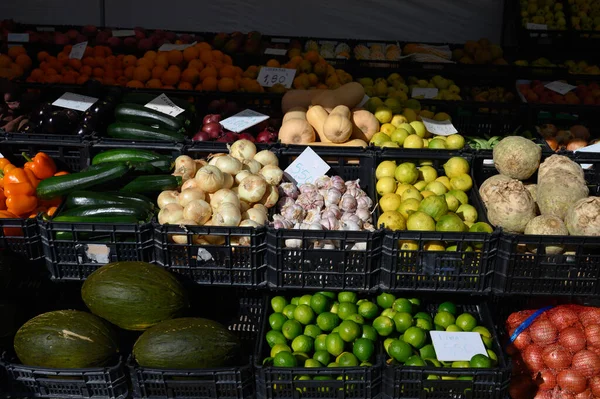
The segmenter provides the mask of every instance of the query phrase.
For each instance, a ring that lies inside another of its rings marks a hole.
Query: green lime
[[[339,325],[337,326],[330,332],[334,333],[338,333],[339,331]]]
[[[342,339],[346,342],[352,342],[358,338],[361,334],[361,329],[360,325],[355,322],[351,320],[345,320],[340,324],[339,329],[339,334]]]
[[[320,335],[316,337],[314,343],[314,347],[315,351],[325,351],[327,350],[326,345],[326,339],[327,335],[325,334],[320,334]],[[325,364],[324,362],[321,363]]]
[[[497,365],[498,363],[498,358],[495,352],[490,349],[485,350],[487,351],[488,356],[492,362],[492,365],[493,367]]]
[[[317,326],[313,324],[310,324],[305,327],[304,331],[304,335],[308,336],[314,339],[319,335],[322,333],[321,329]]]
[[[407,329],[413,326],[413,318],[411,314],[409,313],[403,312],[399,312],[394,315],[392,319],[393,320],[395,325],[396,331],[400,333],[404,333]]]
[[[287,317],[281,313],[274,313],[269,316],[269,324],[271,328],[271,329],[279,331],[282,329],[283,324],[287,321]]]
[[[330,312],[336,314],[338,314],[339,302],[334,302],[329,311]]]
[[[302,352],[307,353],[313,351],[314,339],[305,335],[300,335],[293,339],[292,344],[291,346],[294,352]]]
[[[331,331],[339,324],[340,320],[337,314],[325,312],[318,315],[316,321],[319,328],[323,331],[327,332]]]
[[[297,360],[295,356],[291,353],[286,351],[283,351],[276,354],[273,359],[273,366],[278,367],[297,367]]]
[[[384,349],[389,356],[389,347],[391,343],[395,340],[397,339],[393,338],[389,338],[389,337],[385,339],[383,343]]]
[[[345,302],[349,302],[355,304],[358,300],[357,294],[354,292],[340,292],[338,295],[338,301],[341,303]]]
[[[373,365],[372,363],[368,362],[361,362],[359,366],[362,367],[372,367]]]
[[[491,368],[492,366],[492,361],[488,356],[481,354],[475,354],[471,359],[469,363],[471,367],[476,368]]]
[[[426,365],[436,367],[442,367],[442,365],[437,359],[433,358],[425,358],[424,360],[426,364]]]
[[[334,292],[326,291],[321,291],[317,293],[325,296],[332,300],[335,300],[336,298],[336,294]]]
[[[284,324],[282,328],[282,332],[285,338],[289,340],[292,340],[298,336],[301,335],[303,330],[301,325],[298,321],[294,320],[289,320],[284,323]]]
[[[360,315],[357,313],[355,313],[346,318],[346,320],[348,320],[356,322],[358,324],[363,325],[365,322],[364,318]]]
[[[369,360],[373,354],[375,349],[373,341],[365,338],[357,338],[353,345],[352,352],[361,362]]]
[[[477,327],[477,321],[474,316],[468,313],[463,313],[456,318],[456,320],[455,324],[461,328],[464,331],[470,332],[471,331],[476,327]]]
[[[373,328],[377,331],[378,335],[385,337],[390,335],[394,331],[395,327],[393,320],[385,316],[378,316],[373,322]]]
[[[397,298],[393,303],[392,308],[397,312],[405,312],[411,314],[412,314],[412,304],[408,299],[404,298]]]
[[[298,299],[298,305],[305,305],[310,306],[312,297],[312,295],[304,295]]]
[[[390,344],[388,348],[388,354],[395,360],[401,363],[405,363],[413,354],[413,351],[411,346],[405,342],[398,340],[393,340]]]
[[[370,325],[363,325],[362,328],[362,333],[361,338],[365,338],[370,340],[374,342],[377,341],[378,335],[376,330]]]
[[[297,305],[290,304],[285,306],[282,312],[288,319],[293,319],[293,314],[297,306]]]
[[[331,355],[325,350],[319,350],[314,353],[313,358],[314,359],[318,361],[322,364],[324,365],[329,364],[331,359]]]
[[[385,309],[391,308],[396,298],[393,294],[385,293],[381,293],[377,298],[377,305],[382,308]]]
[[[311,298],[310,306],[312,309],[316,314],[320,314],[328,310],[330,305],[329,304],[329,298],[328,298],[324,295],[318,293],[314,295]]]
[[[281,313],[285,307],[288,303],[286,299],[284,297],[280,296],[276,296],[271,299],[271,306],[274,312],[279,313]]]
[[[338,307],[338,316],[343,320],[354,314],[358,313],[358,309],[356,305],[356,304],[349,302],[341,302]]]
[[[438,312],[446,312],[450,313],[455,316],[457,313],[457,309],[455,304],[451,302],[444,302],[438,306]]]
[[[427,335],[425,331],[417,327],[409,327],[405,332],[403,337],[404,341],[412,346],[417,349],[422,348],[425,344],[427,339]]]
[[[323,367],[323,365],[318,361],[314,359],[306,359],[304,363],[304,367],[307,368],[314,368]]]
[[[452,362],[452,368],[470,368],[470,362],[466,361],[456,361]]]
[[[433,328],[433,322],[427,319],[416,319],[416,321],[415,326],[416,326],[426,331],[431,331]]]
[[[326,340],[326,344],[327,350],[331,355],[335,356],[339,356],[343,352],[345,343],[338,333],[332,333],[327,336]]]
[[[269,330],[266,335],[266,339],[268,344],[271,348],[275,345],[278,344],[284,344],[288,343],[284,335],[279,331],[273,330]]]
[[[336,359],[336,363],[341,367],[356,367],[360,364],[357,358],[353,353],[347,352],[343,352],[343,353],[339,355]]]
[[[301,304],[296,307],[293,314],[294,319],[300,322],[301,324],[306,325],[310,324],[315,320],[315,315],[313,311],[309,305]]]
[[[290,304],[297,306],[299,303],[299,299],[301,298],[297,297],[293,297],[290,302]]]
[[[411,366],[422,367],[427,365],[421,357],[417,355],[414,355],[410,357],[404,362],[405,367],[406,366]]]
[[[434,323],[437,329],[439,327],[443,330],[445,330],[448,326],[453,324],[455,323],[455,319],[454,315],[449,312],[445,311],[440,311],[435,315],[434,319]]]
[[[380,316],[383,316],[393,319],[394,315],[395,315],[399,312],[397,312],[391,308],[387,308],[389,309],[385,309],[381,312]]]
[[[445,331],[450,332],[463,332],[463,330],[458,326],[454,324],[450,324],[452,325],[447,326]]]
[[[419,312],[414,315],[415,320],[416,319],[423,319],[433,322],[433,319],[430,314],[429,314],[425,312]]]
[[[421,302],[420,299],[416,298],[410,298],[409,300],[413,306],[413,311],[417,310],[421,306]]]
[[[271,349],[270,353],[271,357],[273,357],[278,353],[283,351],[292,352],[291,348],[288,345],[284,344],[277,344]]]
[[[422,359],[437,359],[436,353],[434,348],[432,344],[428,344],[419,349],[419,353]]]
[[[378,306],[374,303],[369,301],[364,301],[364,302],[358,304],[358,314],[365,318],[366,319],[371,320],[377,317],[379,310]]]
[[[293,352],[293,354],[296,359],[298,364],[304,364],[306,360],[310,359],[310,356],[309,358],[308,354],[301,352]]]
[[[340,367],[337,363],[333,362],[332,362],[326,366],[329,368],[335,368]],[[328,377],[327,379],[332,379]]]
[[[483,342],[486,348],[491,348],[493,343],[492,336],[489,330],[485,327],[481,326],[478,326],[474,328],[473,327],[472,332],[477,332],[481,335],[482,339]]]

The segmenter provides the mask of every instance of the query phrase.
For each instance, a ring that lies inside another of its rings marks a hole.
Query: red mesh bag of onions
[[[600,399],[600,308],[571,305],[562,305],[557,307],[534,310],[528,310],[512,313],[505,323],[511,341],[506,350],[513,360],[513,375],[509,392],[513,399]]]

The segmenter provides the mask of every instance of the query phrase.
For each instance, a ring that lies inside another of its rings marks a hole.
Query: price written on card
[[[476,332],[456,332],[434,331],[430,331],[431,336],[437,359],[440,361],[469,361],[474,356],[478,354],[488,355],[484,345],[480,334]]]
[[[197,44],[197,42],[192,42],[194,43],[186,44],[172,44],[166,43],[162,45],[161,46],[158,50],[161,51],[166,51],[177,50],[182,51]]]
[[[418,98],[416,97],[427,99],[431,99],[438,95],[438,89],[436,88],[413,88],[412,92],[411,94],[412,98]]]
[[[52,103],[52,105],[84,112],[91,107],[94,103],[98,101],[98,98],[91,97],[73,93],[67,92],[62,95],[62,96]]]
[[[544,86],[548,89],[558,93],[562,95],[564,95],[569,92],[576,88],[576,86],[571,85],[567,83],[559,81],[554,81],[549,83],[548,83]]]
[[[247,109],[237,114],[223,120],[219,123],[226,129],[238,133],[243,131],[270,118],[268,116],[249,109]]]
[[[146,107],[152,109],[171,116],[175,117],[185,111],[184,109],[179,107],[163,93],[150,102],[144,105]]]
[[[126,37],[135,36],[135,31],[133,30],[113,30],[112,32],[112,36],[115,37]]]
[[[27,33],[8,33],[7,38],[7,42],[12,43],[25,43],[29,42],[29,34]]]
[[[81,60],[87,47],[88,42],[86,41],[87,42],[83,42],[73,45],[72,49],[69,55],[70,60],[71,59],[77,59]]]
[[[440,121],[434,120],[427,118],[422,118],[422,120],[428,132],[429,132],[435,135],[447,136],[458,133],[456,129],[450,121]]]
[[[298,186],[305,183],[313,183],[318,178],[326,174],[331,167],[308,146],[284,171],[286,177]]]
[[[264,52],[264,54],[273,55],[286,55],[287,53],[287,49],[271,48],[266,48]]]
[[[257,80],[263,87],[271,87],[277,84],[280,84],[287,88],[290,88],[293,82],[296,73],[296,69],[277,68],[267,67],[262,67],[259,72]]]
[[[527,23],[525,27],[529,30],[548,30],[548,26],[545,24]]]

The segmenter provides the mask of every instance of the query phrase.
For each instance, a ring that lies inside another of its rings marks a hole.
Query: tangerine
[[[144,84],[141,82],[137,80],[129,80],[131,81],[127,82],[126,87],[135,88],[144,88]]]
[[[234,67],[229,65],[225,65],[220,69],[219,70],[219,77],[221,78],[225,78],[225,77],[229,78],[233,78],[237,75],[236,71]]]
[[[177,50],[172,50],[167,53],[167,56],[169,64],[174,65],[180,65],[183,61],[183,55],[181,51]]]
[[[155,79],[160,79],[162,75],[166,70],[164,67],[160,66],[155,66],[152,70],[152,78]]]
[[[133,79],[138,81],[145,82],[149,80],[152,76],[151,72],[147,67],[143,66],[139,66],[134,69],[133,74]]]
[[[231,92],[237,90],[237,84],[234,79],[227,77],[223,78],[218,81],[218,90],[222,92]]]
[[[2,54],[0,54],[0,68],[8,68],[12,63],[12,61],[10,57],[6,55]]]
[[[209,76],[202,80],[202,87],[204,91],[216,91],[218,86],[218,82],[215,76]]]
[[[188,68],[183,71],[183,72],[181,76],[181,80],[184,82],[191,83],[189,84],[194,85],[198,83],[200,79],[200,74],[196,69],[192,68]]]
[[[26,51],[24,47],[22,46],[13,46],[8,49],[8,56],[14,60],[18,55],[22,54],[26,54]]]
[[[204,79],[208,77],[212,77],[216,78],[218,76],[218,72],[216,68],[212,66],[206,66],[200,73],[200,78],[203,82],[204,80]]]
[[[180,82],[178,86],[176,87],[180,90],[193,90],[194,88],[194,87],[191,83],[187,82]]]
[[[123,59],[123,66],[127,67],[130,66],[135,66],[137,61],[137,59],[135,56],[131,55],[126,55]]]
[[[198,58],[200,54],[200,52],[197,48],[193,47],[189,47],[183,50],[183,59],[188,62],[189,62]]]
[[[134,66],[129,66],[125,68],[124,72],[124,76],[128,79],[130,80],[133,79],[133,75],[135,68]]]
[[[271,59],[267,61],[266,66],[268,67],[279,68],[280,66],[280,62],[275,59]]]
[[[41,51],[37,53],[37,58],[39,62],[45,61],[48,56],[49,56],[49,53],[45,51]]]
[[[144,55],[143,58],[153,60],[155,60],[158,56],[157,52],[152,50],[148,50]]]
[[[199,72],[203,70],[204,69],[204,65],[201,60],[195,59],[191,61],[190,61],[188,65],[188,68],[193,68],[197,70]]]
[[[160,79],[156,78],[154,78],[147,81],[145,86],[146,88],[155,89],[159,89],[162,87],[162,83]]]
[[[80,70],[82,68],[82,64],[81,60],[75,59],[69,59],[68,64],[70,67],[76,70]]]
[[[161,81],[164,85],[168,85],[172,86],[176,85],[179,81],[180,77],[180,74],[178,70],[172,69],[168,69],[161,77]]]

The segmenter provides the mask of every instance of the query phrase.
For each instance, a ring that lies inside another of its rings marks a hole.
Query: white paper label
[[[273,43],[290,43],[290,39],[286,38],[272,38],[271,41]]]
[[[286,55],[287,53],[287,49],[270,48],[266,48],[268,49],[265,49],[264,54],[273,55]]]
[[[182,51],[197,44],[197,42],[192,42],[194,43],[186,44],[172,44],[166,43],[161,46],[158,50],[161,51],[165,51],[178,50]]]
[[[308,146],[284,171],[284,175],[298,186],[305,183],[313,183],[318,178],[326,174],[331,167]]]
[[[207,250],[203,248],[198,248],[197,261],[203,261],[205,262],[209,261],[214,260],[214,259],[211,253]]]
[[[7,38],[7,42],[15,42],[24,43],[29,42],[29,34],[27,33],[8,33]]]
[[[357,108],[363,107],[368,101],[370,98],[369,96],[365,94],[365,95],[361,101],[356,107]]]
[[[84,112],[91,107],[94,103],[98,101],[98,98],[91,97],[73,93],[69,92],[65,93],[52,104],[52,105]]]
[[[87,46],[88,42],[86,41],[73,45],[73,46],[69,56],[70,59],[77,59],[81,60],[83,56]]]
[[[250,127],[269,119],[269,116],[265,115],[249,109],[247,109],[219,122],[223,127],[223,128],[237,133],[241,132]]]
[[[576,88],[576,86],[571,85],[564,82],[558,81],[554,81],[549,83],[548,83],[544,86],[548,89],[558,93],[562,95],[564,95],[572,90]]]
[[[585,152],[600,153],[600,143],[599,143],[580,148],[576,150],[573,151],[575,152]],[[594,164],[581,164],[582,169],[587,169],[591,168]]]
[[[152,109],[171,116],[175,117],[185,111],[185,109],[179,107],[172,101],[163,93],[150,102],[145,105],[145,107]]]
[[[548,30],[548,28],[546,24],[527,23],[525,27],[529,30]]]
[[[436,88],[413,88],[411,94],[412,98],[420,97],[426,99],[431,99],[438,95],[438,89]]]
[[[427,118],[422,118],[422,120],[428,132],[429,132],[435,135],[447,136],[458,133],[458,132],[451,122],[447,120],[445,121],[438,121]]]
[[[55,30],[55,28],[53,27],[36,27],[36,30],[39,32],[54,32]]]
[[[0,158],[4,158],[4,156],[1,152],[0,154]]]
[[[483,160],[483,164],[486,165],[492,165],[493,167],[494,163],[494,160],[492,159],[485,159],[487,160]]]
[[[110,259],[110,249],[107,245],[101,244],[87,244],[85,252],[89,262],[103,264],[109,263]]]
[[[437,359],[440,361],[470,361],[472,357],[478,354],[482,354],[488,356],[480,334],[476,332],[456,332],[434,331],[430,331],[431,336]]]
[[[113,30],[112,32],[112,36],[115,37],[126,37],[135,36],[135,31],[133,30]]]
[[[290,88],[293,82],[296,73],[296,69],[277,68],[267,67],[261,67],[258,75],[257,80],[263,87],[271,87],[277,84],[282,84],[285,88]]]

